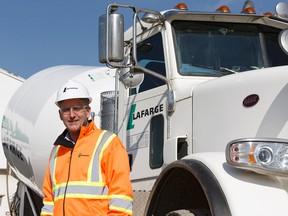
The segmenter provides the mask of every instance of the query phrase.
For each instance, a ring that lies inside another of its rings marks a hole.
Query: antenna
[[[260,0],[260,14],[263,14],[263,10],[262,5],[263,7],[262,3],[262,0]]]

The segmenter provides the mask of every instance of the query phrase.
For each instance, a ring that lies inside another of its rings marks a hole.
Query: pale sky
[[[35,73],[48,67],[67,64],[78,65],[101,65],[98,61],[98,20],[99,16],[105,13],[107,5],[111,3],[115,3],[133,5],[138,8],[144,8],[158,10],[166,10],[173,7],[180,2],[186,3],[191,11],[214,11],[221,5],[228,5],[233,13],[240,13],[245,0],[150,0],[85,0],[27,0],[23,1],[19,0],[0,0],[0,48],[0,68],[24,78],[28,78]],[[269,11],[274,13],[277,0],[254,0],[255,8],[258,13]]]

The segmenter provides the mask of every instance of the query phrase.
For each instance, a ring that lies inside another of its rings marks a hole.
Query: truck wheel
[[[188,210],[175,210],[177,211],[168,212],[170,213],[166,214],[166,216],[196,216]]]
[[[167,214],[165,215],[168,216],[211,216],[211,212],[209,210],[193,209],[191,210],[178,210],[170,212]]]

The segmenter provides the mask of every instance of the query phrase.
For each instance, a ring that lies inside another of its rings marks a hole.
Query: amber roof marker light
[[[185,10],[187,11],[188,9],[187,5],[184,3],[181,3],[177,4],[174,8],[174,9]]]
[[[216,12],[221,13],[231,13],[230,8],[229,7],[224,5],[225,6],[219,6],[221,7],[217,8]]]

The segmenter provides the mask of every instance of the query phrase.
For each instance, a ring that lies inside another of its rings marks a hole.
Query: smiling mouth
[[[69,123],[74,123],[80,121],[78,120],[72,119],[74,120],[68,120]]]
[[[79,124],[77,123],[80,121],[76,120],[78,121],[72,120],[74,121],[68,121],[68,124],[73,125]]]

